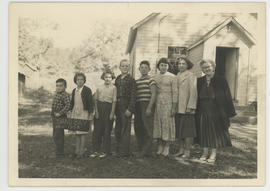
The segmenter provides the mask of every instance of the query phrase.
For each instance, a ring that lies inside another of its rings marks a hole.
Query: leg
[[[169,154],[169,149],[170,145],[169,141],[164,141],[163,145],[164,143],[164,148],[162,154],[164,156],[168,156]]]
[[[116,146],[116,153],[119,153],[119,151],[121,136],[122,126],[121,115],[119,112],[116,116],[115,132]]]
[[[107,120],[106,123],[105,130],[103,138],[103,143],[104,151],[107,155],[111,154],[111,133],[113,125],[113,121]]]
[[[143,114],[142,115],[141,110],[140,103],[136,103],[136,108],[134,122],[134,129],[136,138],[139,151],[141,151],[143,146],[143,137],[144,135],[142,130],[143,126],[142,118]]]
[[[163,143],[161,139],[158,139],[157,144],[158,142],[158,150],[156,154],[160,155],[163,151],[164,148]]]
[[[184,141],[181,137],[178,142],[179,142],[179,151],[175,154],[173,155],[176,157],[180,156],[184,154]]]
[[[206,147],[203,148],[203,153],[201,157],[200,156],[200,160],[206,161],[205,160],[207,159],[208,155],[208,148]]]
[[[143,154],[151,156],[152,155],[152,151],[153,133],[153,126],[154,120],[153,115],[149,116],[146,116],[146,111],[148,104],[148,102],[143,102],[141,113],[142,113],[141,118],[142,118],[143,136]],[[154,113],[154,111],[151,112]]]
[[[60,155],[64,154],[64,129],[60,128],[53,128],[53,136],[54,142],[56,146],[56,155]]]
[[[75,154],[78,155],[80,154],[80,149],[81,141],[80,136],[82,135],[76,135],[76,145]]]
[[[216,160],[217,150],[216,148],[212,148],[211,153],[209,159],[215,161]]]
[[[123,117],[122,121],[123,125],[121,133],[120,145],[119,149],[121,157],[122,156],[129,156],[130,154],[130,142],[131,126],[131,117],[125,117],[123,114],[122,118]]]
[[[101,122],[101,120],[99,119],[95,119],[94,124],[94,129],[92,137],[92,141],[93,147],[94,152],[100,152],[101,142],[101,131],[102,131],[101,129],[103,128]]]
[[[190,157],[190,149],[193,141],[193,137],[188,137],[186,138],[185,139],[185,154],[183,154],[187,157]]]
[[[80,145],[80,150],[79,154],[81,157],[84,153],[85,149],[85,145],[86,135],[84,134],[79,137],[81,138]]]

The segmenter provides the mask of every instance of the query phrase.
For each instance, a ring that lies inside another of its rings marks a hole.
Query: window
[[[186,47],[170,46],[168,48],[168,59],[170,63],[171,67],[170,67],[169,71],[175,74],[177,74],[178,70],[177,65],[177,61],[176,59],[181,55],[186,55],[187,57],[188,52]]]

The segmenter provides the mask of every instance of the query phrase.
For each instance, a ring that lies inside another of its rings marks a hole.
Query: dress
[[[199,98],[198,99],[198,103],[196,116],[197,120],[198,142],[201,146],[201,147],[220,148],[218,147],[232,146],[228,130],[227,129],[221,119],[222,119],[221,116],[216,99],[215,91],[213,87],[213,84],[211,82],[208,87],[205,79],[199,92],[198,93]]]
[[[82,100],[81,95],[82,88],[78,90],[78,89],[75,90],[74,101],[74,106],[71,113],[69,121],[69,130],[74,133],[77,134],[87,134],[89,130],[90,126],[90,120],[88,111],[84,109]]]
[[[154,123],[153,138],[156,139],[161,139],[165,141],[174,141],[175,139],[175,120],[174,116],[171,115],[172,107],[173,103],[177,103],[178,92],[177,91],[177,81],[176,76],[168,72],[164,73],[166,74],[158,74],[154,77],[157,87],[157,95],[155,111],[154,118]]]

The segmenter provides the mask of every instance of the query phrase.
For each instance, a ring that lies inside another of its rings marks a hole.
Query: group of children
[[[195,119],[194,115],[197,103],[197,89],[196,78],[189,70],[189,61],[183,58],[183,64],[179,63],[179,75],[176,76],[167,72],[169,65],[167,58],[161,58],[158,63],[157,67],[160,73],[152,77],[148,74],[150,70],[150,63],[147,61],[141,61],[139,69],[142,76],[135,81],[133,77],[129,74],[130,68],[129,61],[125,59],[121,60],[119,67],[121,74],[115,78],[114,73],[110,70],[105,70],[101,77],[105,83],[98,88],[93,96],[91,89],[85,85],[86,79],[84,73],[77,73],[74,77],[74,82],[77,86],[72,92],[71,101],[66,90],[66,82],[63,78],[56,81],[56,94],[54,97],[52,107],[53,131],[53,136],[56,147],[56,156],[60,157],[64,156],[64,129],[68,129],[72,133],[76,134],[76,148],[72,158],[84,158],[86,135],[89,131],[90,125],[90,121],[94,121],[94,128],[92,136],[93,151],[89,157],[97,157],[102,158],[112,154],[111,149],[111,133],[113,128],[114,116],[116,116],[115,124],[116,156],[121,157],[130,157],[131,118],[134,113],[134,128],[139,152],[137,156],[142,157],[153,156],[152,151],[153,138],[157,140],[158,146],[157,155],[169,156],[169,151],[170,143],[176,139],[180,140],[180,150],[176,155],[188,158],[190,155],[190,146],[195,136],[196,138]],[[111,83],[114,78],[116,83]]]

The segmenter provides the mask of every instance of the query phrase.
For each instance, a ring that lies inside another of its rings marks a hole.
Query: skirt
[[[75,132],[77,133],[75,134],[87,134],[90,128],[90,120],[84,120],[80,119],[68,118],[68,130]]]
[[[194,114],[176,114],[175,120],[176,128],[176,138],[179,139],[190,137],[195,137],[197,136],[195,122],[195,118]]]
[[[203,100],[199,100],[196,116],[197,130],[198,135],[197,138],[198,144],[202,147],[219,148],[221,147],[232,146],[230,136],[228,130],[222,122],[220,113],[217,105],[214,99],[201,99]]]

